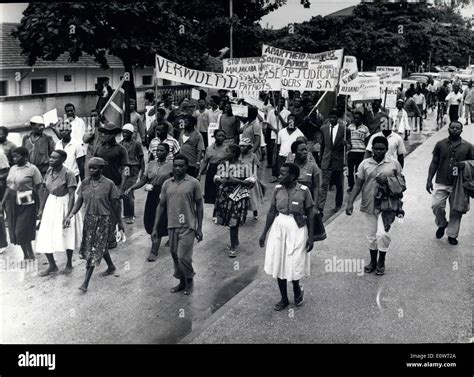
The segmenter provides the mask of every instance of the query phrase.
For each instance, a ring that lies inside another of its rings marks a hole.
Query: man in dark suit
[[[350,132],[345,122],[338,120],[337,112],[335,109],[329,112],[329,122],[321,127],[322,138],[321,143],[321,157],[322,183],[319,201],[319,209],[322,215],[325,205],[329,186],[332,178],[336,188],[336,202],[335,213],[341,209],[343,203],[344,187],[344,167],[346,164],[345,153],[351,149],[350,139],[351,141]]]

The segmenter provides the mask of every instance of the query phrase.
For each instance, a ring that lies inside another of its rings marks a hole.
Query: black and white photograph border
[[[225,344],[398,345],[468,345],[473,342],[473,271],[474,219],[468,203],[474,195],[474,2],[470,0],[125,0],[121,1],[0,3],[0,340],[6,345],[221,345]],[[456,367],[456,353],[408,353],[401,370],[415,376],[412,368],[438,368],[448,376]],[[31,354],[22,353],[22,367],[41,362]],[[45,366],[54,364],[53,359],[44,358]]]

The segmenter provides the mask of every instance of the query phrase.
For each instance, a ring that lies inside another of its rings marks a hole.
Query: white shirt
[[[215,110],[214,111],[211,107],[208,111],[209,117],[209,123],[219,123],[219,118],[223,111],[218,108]]]
[[[290,152],[291,154],[291,146],[293,142],[295,142],[298,137],[304,136],[304,134],[297,128],[293,131],[291,135],[288,132],[287,128],[283,128],[283,129],[279,131],[278,135],[277,144],[281,146],[280,147],[279,155],[283,157],[287,157]]]
[[[395,160],[398,160],[398,155],[404,155],[407,153],[402,137],[395,132],[391,132],[391,134],[387,137],[388,143],[388,150],[386,156]],[[367,146],[366,150],[372,152],[372,143],[374,138],[380,136],[386,137],[382,132],[378,132],[371,136]]]
[[[267,117],[267,121],[273,128],[277,129],[277,132],[273,131],[271,133],[271,139],[273,140],[277,139],[277,133],[283,128],[280,119],[277,120],[277,118],[275,115],[275,111],[274,109],[269,111]],[[290,113],[286,108],[284,108],[280,111],[280,115],[282,119],[286,122]]]
[[[334,145],[338,130],[339,126],[339,122],[334,126],[331,125],[333,124],[329,124],[329,129],[330,135],[332,133],[332,139],[333,145]],[[331,132],[331,128],[332,130]]]
[[[81,118],[77,117],[75,117],[73,121],[70,123],[72,132],[71,133],[71,140],[80,145],[83,145],[83,137],[85,134],[86,130],[86,126],[84,122]]]
[[[446,100],[448,104],[448,106],[455,105],[460,105],[462,102],[463,98],[463,94],[460,92],[457,93],[457,94],[452,91],[447,95]]]
[[[85,156],[84,148],[72,140],[64,147],[62,140],[56,142],[55,150],[63,150],[67,153],[67,157],[65,163],[64,161],[64,166],[73,172],[75,176],[79,175],[79,169],[76,160],[81,157]]]
[[[148,113],[150,110],[154,108],[154,106],[152,105],[149,105],[145,106],[145,122],[146,130],[148,131],[152,123],[156,118],[156,115],[149,116]]]
[[[406,111],[402,108],[401,110],[395,109],[391,109],[390,112],[390,117],[394,120],[394,124],[393,131],[396,131],[397,133],[404,134],[405,131],[411,129],[409,124],[408,115]]]

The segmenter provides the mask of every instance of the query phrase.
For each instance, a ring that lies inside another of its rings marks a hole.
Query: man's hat
[[[40,124],[44,125],[44,120],[42,116],[34,116],[30,119],[30,123],[33,123]]]
[[[107,122],[103,127],[99,128],[99,132],[109,134],[118,134],[122,132],[122,129],[114,124],[110,122]]]
[[[403,99],[399,99],[398,98],[397,103],[404,103],[404,100]]]
[[[124,130],[131,132],[133,134],[135,130],[133,125],[129,123],[128,123],[123,126],[122,131],[126,131]]]

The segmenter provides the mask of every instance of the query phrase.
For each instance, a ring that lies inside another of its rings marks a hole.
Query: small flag
[[[125,91],[123,86],[125,79],[123,77],[119,84],[119,85],[110,98],[106,105],[102,109],[100,114],[104,116],[106,120],[106,122],[110,122],[116,125],[121,127],[124,125],[125,119],[124,120],[126,107],[125,106]]]

